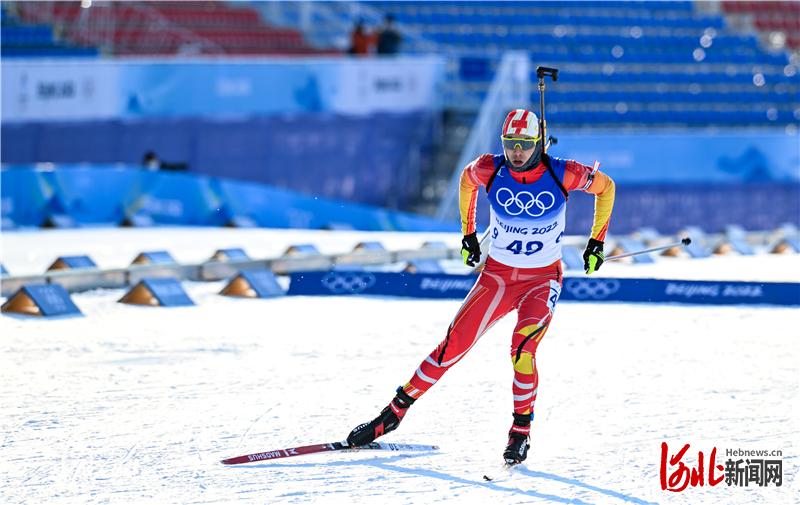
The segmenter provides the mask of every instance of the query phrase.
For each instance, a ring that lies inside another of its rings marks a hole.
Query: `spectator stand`
[[[316,49],[307,44],[301,31],[274,27],[266,24],[257,10],[248,4],[216,1],[189,1],[185,2],[113,2],[85,5],[75,2],[14,2],[21,19],[30,23],[43,23],[51,26],[74,44],[98,46],[106,55],[187,55],[324,54],[332,51]]]

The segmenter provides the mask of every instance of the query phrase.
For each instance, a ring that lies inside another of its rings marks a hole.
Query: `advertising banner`
[[[792,306],[800,306],[800,283],[794,283],[674,280],[655,279],[566,277],[559,299],[569,301],[650,302],[713,305],[762,304]],[[445,274],[419,274],[363,271],[292,272],[288,295],[369,295],[423,298],[461,299],[466,296],[478,276]]]
[[[121,66],[102,61],[61,59],[55,60],[5,60],[2,65],[2,121],[65,120],[109,119],[118,117],[124,106],[124,98],[120,86]]]
[[[339,65],[335,92],[331,96],[330,109],[342,113],[358,113],[367,114],[379,111],[407,111],[425,109],[433,107],[438,103],[440,94],[439,84],[443,81],[444,67],[441,60],[435,57],[428,56],[411,59],[407,57],[372,60],[369,65],[357,60],[349,59]]]
[[[134,118],[212,116],[221,119],[254,115],[327,111],[348,114],[367,114],[379,112],[405,112],[438,107],[438,90],[444,75],[444,60],[437,57],[400,57],[389,60],[342,58],[308,59],[246,58],[223,62],[198,59],[179,61],[132,59],[123,61],[68,59],[58,61],[18,59],[3,63],[2,82],[3,122],[44,120],[129,119]]]

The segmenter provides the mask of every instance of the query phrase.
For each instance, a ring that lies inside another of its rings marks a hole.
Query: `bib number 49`
[[[515,254],[524,254],[529,256],[538,252],[543,248],[543,243],[539,241],[530,241],[525,243],[523,249],[523,243],[519,240],[514,240],[505,248]]]

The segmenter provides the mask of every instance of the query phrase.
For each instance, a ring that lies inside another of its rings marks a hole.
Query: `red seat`
[[[294,54],[319,53],[319,51],[307,45],[301,32],[296,30],[273,28],[263,22],[257,10],[225,2],[207,1],[160,2],[162,1],[140,3],[116,2],[106,4],[96,4],[85,10],[76,2],[20,2],[21,17],[28,21],[57,23],[63,26],[64,36],[71,41],[100,46],[117,54],[175,54],[185,44],[195,44],[204,53],[263,54],[289,53]],[[324,53],[339,53],[335,49]]]

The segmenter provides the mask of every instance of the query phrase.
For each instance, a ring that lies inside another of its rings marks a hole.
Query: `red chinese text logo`
[[[661,442],[660,481],[662,490],[666,490],[674,492],[681,492],[691,485],[693,487],[705,485],[705,462],[703,451],[698,451],[697,468],[689,467],[681,460],[691,445],[686,443],[682,449],[672,456],[668,455],[668,446],[666,442]],[[721,472],[725,469],[722,465],[716,465],[716,446],[711,451],[708,463],[708,486],[715,486],[724,480],[724,476],[715,477],[715,468]]]

